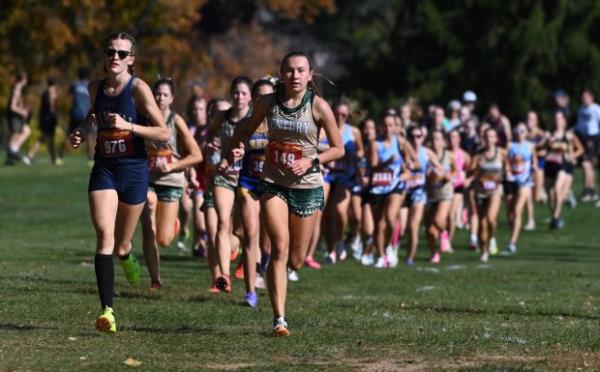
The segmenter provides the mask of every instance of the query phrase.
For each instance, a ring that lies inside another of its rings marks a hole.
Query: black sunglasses
[[[123,50],[117,50],[110,48],[108,48],[104,50],[106,57],[111,58],[115,56],[116,53],[121,61],[130,55],[134,55],[129,51]]]

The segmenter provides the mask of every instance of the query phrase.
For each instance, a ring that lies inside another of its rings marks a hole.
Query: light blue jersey
[[[509,147],[508,154],[511,172],[510,176],[506,177],[508,181],[515,182],[519,187],[530,186],[532,185],[532,171],[531,167],[533,154],[531,150],[532,145],[528,140],[521,143],[517,142],[512,142]]]
[[[394,157],[396,158],[384,166],[379,166],[376,168],[371,169],[371,181],[370,194],[383,195],[390,193],[396,189],[400,181],[400,174],[404,160],[400,152],[398,140],[396,136],[393,136],[390,146],[386,148],[384,140],[377,140],[376,142],[379,164],[384,164]]]

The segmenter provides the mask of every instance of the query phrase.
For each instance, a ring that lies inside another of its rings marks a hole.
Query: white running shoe
[[[339,242],[337,245],[336,250],[339,261],[342,261],[346,259],[347,257],[347,252],[345,246],[343,242]]]
[[[536,227],[535,220],[529,220],[528,223],[522,228],[526,231],[534,231]]]
[[[395,268],[398,264],[398,255],[397,248],[393,247],[392,245],[388,245],[386,248],[386,257],[388,264],[390,268]]]
[[[489,244],[489,253],[492,255],[496,255],[498,254],[498,250],[496,238],[494,237],[490,239]]]
[[[31,159],[28,155],[24,155],[22,158],[22,162],[26,165],[30,166],[32,164],[32,160]]]
[[[517,247],[515,243],[509,243],[508,247],[508,251],[512,254],[515,254],[517,251]]]
[[[352,253],[354,259],[359,260],[360,260],[363,251],[362,240],[358,236],[353,239],[352,240],[349,246]]]
[[[486,253],[482,253],[480,257],[480,261],[484,263],[487,263],[489,259],[489,256],[487,252]]]
[[[288,276],[288,280],[294,282],[295,282],[299,281],[299,277],[296,271],[292,270],[289,267],[287,270]]]
[[[363,254],[361,258],[361,264],[365,266],[370,266],[374,264],[374,259],[373,254]]]
[[[384,269],[389,267],[387,257],[383,256],[385,257],[379,257],[376,264],[375,265],[376,268]]]
[[[257,273],[256,275],[255,284],[255,288],[260,289],[264,289],[266,288],[266,284],[264,279],[261,275]]]
[[[332,265],[336,264],[336,252],[334,251],[335,252],[328,253],[325,255],[324,262],[325,265]]]

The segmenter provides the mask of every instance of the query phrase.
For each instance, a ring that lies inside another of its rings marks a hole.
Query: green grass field
[[[145,269],[139,286],[127,285],[121,269],[117,267],[115,306],[119,331],[115,337],[97,333],[93,326],[100,309],[92,263],[96,236],[89,220],[86,193],[89,170],[82,158],[70,157],[62,167],[50,167],[48,158],[40,158],[34,166],[0,167],[0,370],[37,370],[80,369],[107,370],[135,368],[123,363],[129,357],[141,362],[140,370],[236,369],[273,370],[420,370],[424,369],[497,370],[600,369],[600,238],[598,232],[600,210],[589,204],[565,211],[566,229],[550,232],[543,222],[548,212],[541,206],[537,211],[538,230],[523,234],[516,257],[493,257],[486,266],[479,263],[475,254],[466,250],[467,233],[461,232],[455,244],[455,254],[444,257],[439,267],[428,264],[426,247],[421,244],[417,266],[383,271],[363,267],[351,260],[321,271],[301,270],[301,282],[290,284],[287,317],[294,336],[283,339],[270,338],[271,312],[266,293],[261,293],[259,308],[251,309],[237,305],[243,296],[243,284],[236,281],[232,295],[209,295],[209,276],[205,261],[178,256],[174,248],[164,249],[162,273],[164,287],[157,293],[148,292],[149,278]],[[507,243],[507,228],[502,215],[498,238],[501,248]],[[141,254],[139,227],[134,242],[134,250]]]

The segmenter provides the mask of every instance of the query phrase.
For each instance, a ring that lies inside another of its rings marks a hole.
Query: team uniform
[[[40,117],[40,121],[39,123],[40,129],[44,136],[53,136],[58,122],[58,117],[56,112],[51,112],[49,90],[45,90],[41,97]]]
[[[439,202],[452,200],[454,192],[454,188],[452,180],[445,179],[445,175],[450,173],[452,169],[449,157],[446,150],[444,150],[440,158],[440,162],[443,170],[443,174],[438,174],[435,172],[430,172],[427,184],[427,193],[430,205]]]
[[[263,169],[263,180],[261,184],[261,191],[278,196],[287,203],[290,211],[301,217],[308,217],[324,207],[323,177],[319,166],[311,166],[304,175],[298,176],[287,168],[292,162],[304,158],[314,158],[317,154],[320,127],[315,123],[312,112],[313,103],[315,95],[312,90],[308,89],[299,106],[294,108],[287,108],[281,103],[277,94],[273,98],[267,113],[269,142],[265,151],[266,158]]]
[[[386,148],[384,140],[376,140],[378,158],[380,164],[388,162],[392,157],[396,157],[394,161],[385,165],[381,165],[370,169],[370,185],[368,193],[364,199],[370,204],[375,205],[379,205],[385,200],[387,196],[394,192],[401,193],[402,190],[400,178],[404,160],[399,148],[399,142],[396,136],[392,136],[392,140],[390,146]]]
[[[421,146],[417,151],[417,157],[420,167],[419,169],[411,170],[411,174],[409,179],[405,183],[406,196],[404,204],[405,207],[409,207],[415,204],[427,204],[427,193],[425,189],[427,171],[429,160],[427,152],[425,148]]]
[[[353,133],[352,128],[349,124],[344,123],[341,130],[342,140],[345,151],[345,156],[342,158],[330,163],[329,172],[326,177],[325,177],[330,184],[339,185],[353,192],[356,182],[357,168],[356,159],[357,147]]]
[[[502,187],[501,183],[503,174],[503,163],[501,157],[500,150],[496,147],[494,156],[491,158],[487,158],[483,153],[484,162],[479,165],[479,174],[476,179],[475,186],[476,197],[479,204],[488,202],[491,197],[502,193]]]
[[[507,175],[506,181],[504,187],[504,192],[508,194],[515,194],[519,188],[533,186],[531,161],[532,162],[533,153],[531,149],[531,142],[525,141],[521,143],[517,142],[513,142],[509,145],[508,154],[508,158],[511,174]]]
[[[269,140],[267,131],[255,131],[245,144],[245,152],[240,173],[239,184],[239,188],[238,189],[240,193],[251,193],[255,199],[260,197],[260,193],[259,189],[263,172],[263,167],[266,159],[265,154],[265,150]]]
[[[213,186],[216,187],[218,186],[226,188],[233,191],[238,187],[240,172],[242,168],[242,161],[240,160],[228,166],[228,168],[223,171],[217,170],[213,180]],[[219,134],[221,146],[221,151],[231,148],[230,143],[237,125],[245,121],[245,120],[251,113],[249,110],[247,116],[234,123],[229,117],[231,112],[231,109],[225,112],[225,119],[221,125],[219,130]],[[227,158],[228,154],[223,155],[221,152],[219,160],[224,156]]]
[[[112,128],[105,122],[105,115],[112,113],[117,113],[127,121],[140,125],[147,125],[147,119],[136,107],[133,96],[133,82],[136,77],[132,76],[122,92],[115,96],[109,96],[104,93],[105,80],[101,81],[98,87],[94,108],[98,130],[98,137],[94,159],[95,161],[89,180],[88,192],[107,189],[113,189],[117,191],[119,201],[133,205],[142,203],[146,201],[149,181],[147,158],[144,139],[127,130],[120,130]]]
[[[573,174],[573,164],[567,160],[566,154],[569,152],[569,140],[566,131],[562,136],[558,138],[553,135],[553,136],[549,138],[547,143],[548,151],[545,158],[545,165],[544,170],[546,180],[552,181],[556,179],[560,171],[564,171],[568,174]]]
[[[465,181],[466,177],[464,152],[460,151],[455,151],[454,164],[456,171],[453,180],[453,186],[455,194],[464,194],[465,190]]]
[[[184,171],[172,172],[166,174],[160,171],[161,164],[170,164],[180,159],[181,156],[178,150],[178,137],[177,130],[175,126],[175,119],[176,115],[171,111],[166,121],[167,128],[169,132],[169,138],[168,142],[163,142],[146,140],[146,149],[148,158],[149,176],[149,190],[156,193],[159,201],[166,202],[176,202],[180,200],[182,196],[185,183]]]

